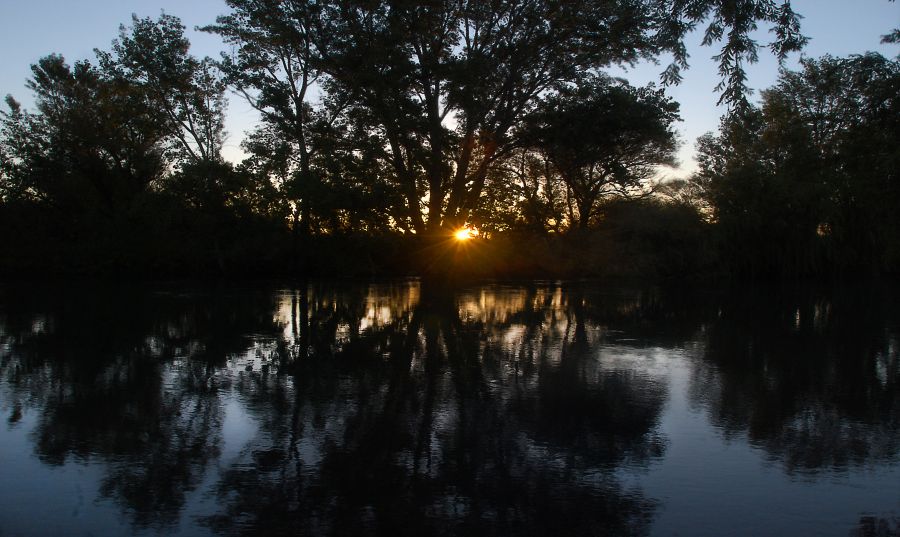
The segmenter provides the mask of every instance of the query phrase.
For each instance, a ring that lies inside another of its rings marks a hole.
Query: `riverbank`
[[[709,226],[701,221],[692,209],[667,204],[643,204],[612,214],[598,228],[563,232],[499,231],[460,241],[450,233],[425,238],[397,232],[373,233],[354,232],[300,235],[281,223],[251,215],[222,217],[164,207],[145,206],[118,215],[71,219],[29,207],[0,210],[0,240],[5,254],[0,258],[0,277],[91,277],[135,279],[158,278],[276,278],[301,276],[316,277],[386,277],[431,276],[476,279],[492,278],[517,279],[625,278],[658,279],[711,273],[717,271]]]

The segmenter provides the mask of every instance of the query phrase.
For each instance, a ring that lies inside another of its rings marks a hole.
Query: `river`
[[[411,280],[372,282],[312,282],[301,285],[121,285],[5,284],[0,289],[0,536],[109,535],[898,535],[900,524],[900,292],[889,286],[853,285],[827,290],[799,287],[745,286],[738,289],[649,289],[584,282],[536,282],[478,285],[449,290]]]

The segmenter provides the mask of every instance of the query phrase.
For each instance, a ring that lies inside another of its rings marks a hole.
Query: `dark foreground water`
[[[0,294],[0,536],[45,535],[705,535],[897,535],[900,524],[900,309],[893,289],[860,286],[832,292],[757,288],[728,292],[633,290],[586,284],[542,284],[476,287],[442,293],[414,281],[371,284],[313,284],[305,288],[82,287],[6,285]]]

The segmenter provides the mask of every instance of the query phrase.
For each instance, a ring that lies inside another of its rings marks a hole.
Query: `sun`
[[[459,241],[466,241],[471,239],[477,236],[478,234],[477,230],[471,228],[467,228],[463,227],[454,232],[454,238]]]

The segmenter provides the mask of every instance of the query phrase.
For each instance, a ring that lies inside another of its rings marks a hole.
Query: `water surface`
[[[888,535],[900,533],[900,322],[893,288],[858,286],[828,291],[758,287],[726,292],[629,289],[590,284],[485,285],[446,292],[414,281],[373,283],[315,283],[298,287],[250,287],[6,285],[0,296],[0,535]]]

